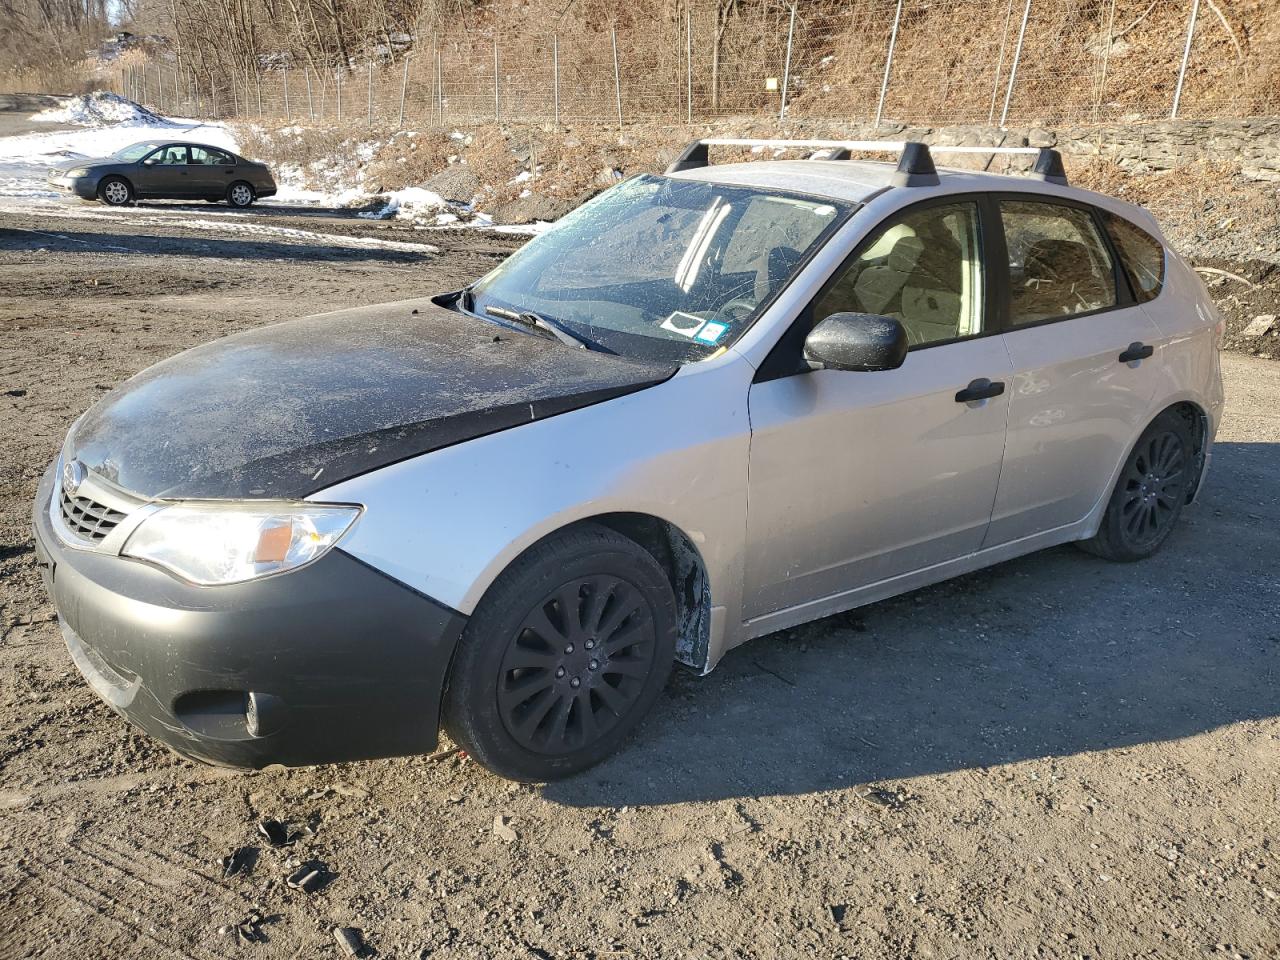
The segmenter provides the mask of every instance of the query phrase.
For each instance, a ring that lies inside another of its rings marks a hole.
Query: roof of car
[[[672,178],[799,193],[847,203],[862,203],[889,188],[900,189],[905,197],[923,188],[894,186],[894,175],[897,170],[895,163],[858,160],[764,160],[735,163],[711,164],[668,173]],[[1110,208],[1127,216],[1152,232],[1159,230],[1148,211],[1127,202],[1072,186],[1055,184],[1023,175],[1006,175],[973,170],[937,167],[938,187],[950,192],[995,191],[1031,192],[1073,199]]]

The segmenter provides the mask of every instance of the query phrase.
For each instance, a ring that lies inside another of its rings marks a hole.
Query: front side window
[[[837,312],[867,313],[899,319],[913,347],[970,336],[981,332],[983,317],[983,290],[978,213],[976,203],[963,202],[914,209],[887,222],[828,290],[815,301],[813,316],[816,323]]]
[[[1010,324],[1017,326],[1052,319],[1061,319],[1116,306],[1117,298],[1113,265],[1105,243],[1090,213],[1084,209],[1037,201],[1001,200],[1000,208],[1009,262],[1010,290]]]
[[[188,163],[187,147],[183,145],[169,145],[156,151],[149,159],[158,165],[184,165]]]
[[[809,253],[822,244],[850,212],[838,202],[715,183],[643,175],[624,182],[562,218],[555,227],[531,241],[471,288],[473,311],[531,311],[561,323],[604,348],[625,355],[680,361],[700,359],[735,341],[798,270]]]
[[[1165,263],[1165,251],[1159,241],[1134,224],[1122,217],[1107,211],[1101,211],[1104,224],[1118,253],[1123,268],[1128,278],[1137,302],[1144,303],[1154,299],[1163,287]]]

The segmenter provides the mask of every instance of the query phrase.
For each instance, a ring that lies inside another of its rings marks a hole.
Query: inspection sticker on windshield
[[[698,334],[704,323],[704,318],[679,311],[675,311],[663,321],[660,328],[691,338]]]
[[[716,322],[708,322],[694,335],[693,339],[703,343],[712,344],[716,343],[720,338],[728,329],[728,325]]]

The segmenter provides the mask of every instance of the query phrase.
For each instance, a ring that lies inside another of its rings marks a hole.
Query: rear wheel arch
[[[1191,400],[1181,400],[1165,407],[1152,416],[1134,439],[1135,446],[1138,439],[1153,424],[1167,413],[1174,413],[1187,423],[1193,439],[1193,479],[1188,489],[1186,502],[1190,503],[1195,497],[1204,469],[1209,431],[1209,418],[1203,407]],[[1126,451],[1126,462],[1129,455],[1130,451]]]

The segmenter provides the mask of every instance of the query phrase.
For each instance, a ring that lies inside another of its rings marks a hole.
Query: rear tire
[[[1142,434],[1121,471],[1097,534],[1078,545],[1084,550],[1112,561],[1129,562],[1144,559],[1157,551],[1171,532],[1181,513],[1193,484],[1196,459],[1192,429],[1185,419],[1173,411],[1164,411]]]
[[[230,185],[227,189],[226,200],[232,207],[243,208],[250,206],[255,200],[255,194],[251,185],[241,180]]]
[[[603,526],[589,523],[554,535],[519,558],[491,587],[467,626],[452,665],[444,705],[444,726],[455,742],[489,771],[516,781],[541,782],[569,776],[604,760],[638,726],[659,696],[673,665],[677,627],[676,605],[666,574],[652,556],[635,542]]]
[[[118,176],[111,176],[104,179],[98,186],[98,198],[109,205],[116,206],[124,206],[132,203],[136,197],[131,184],[123,178]]]

